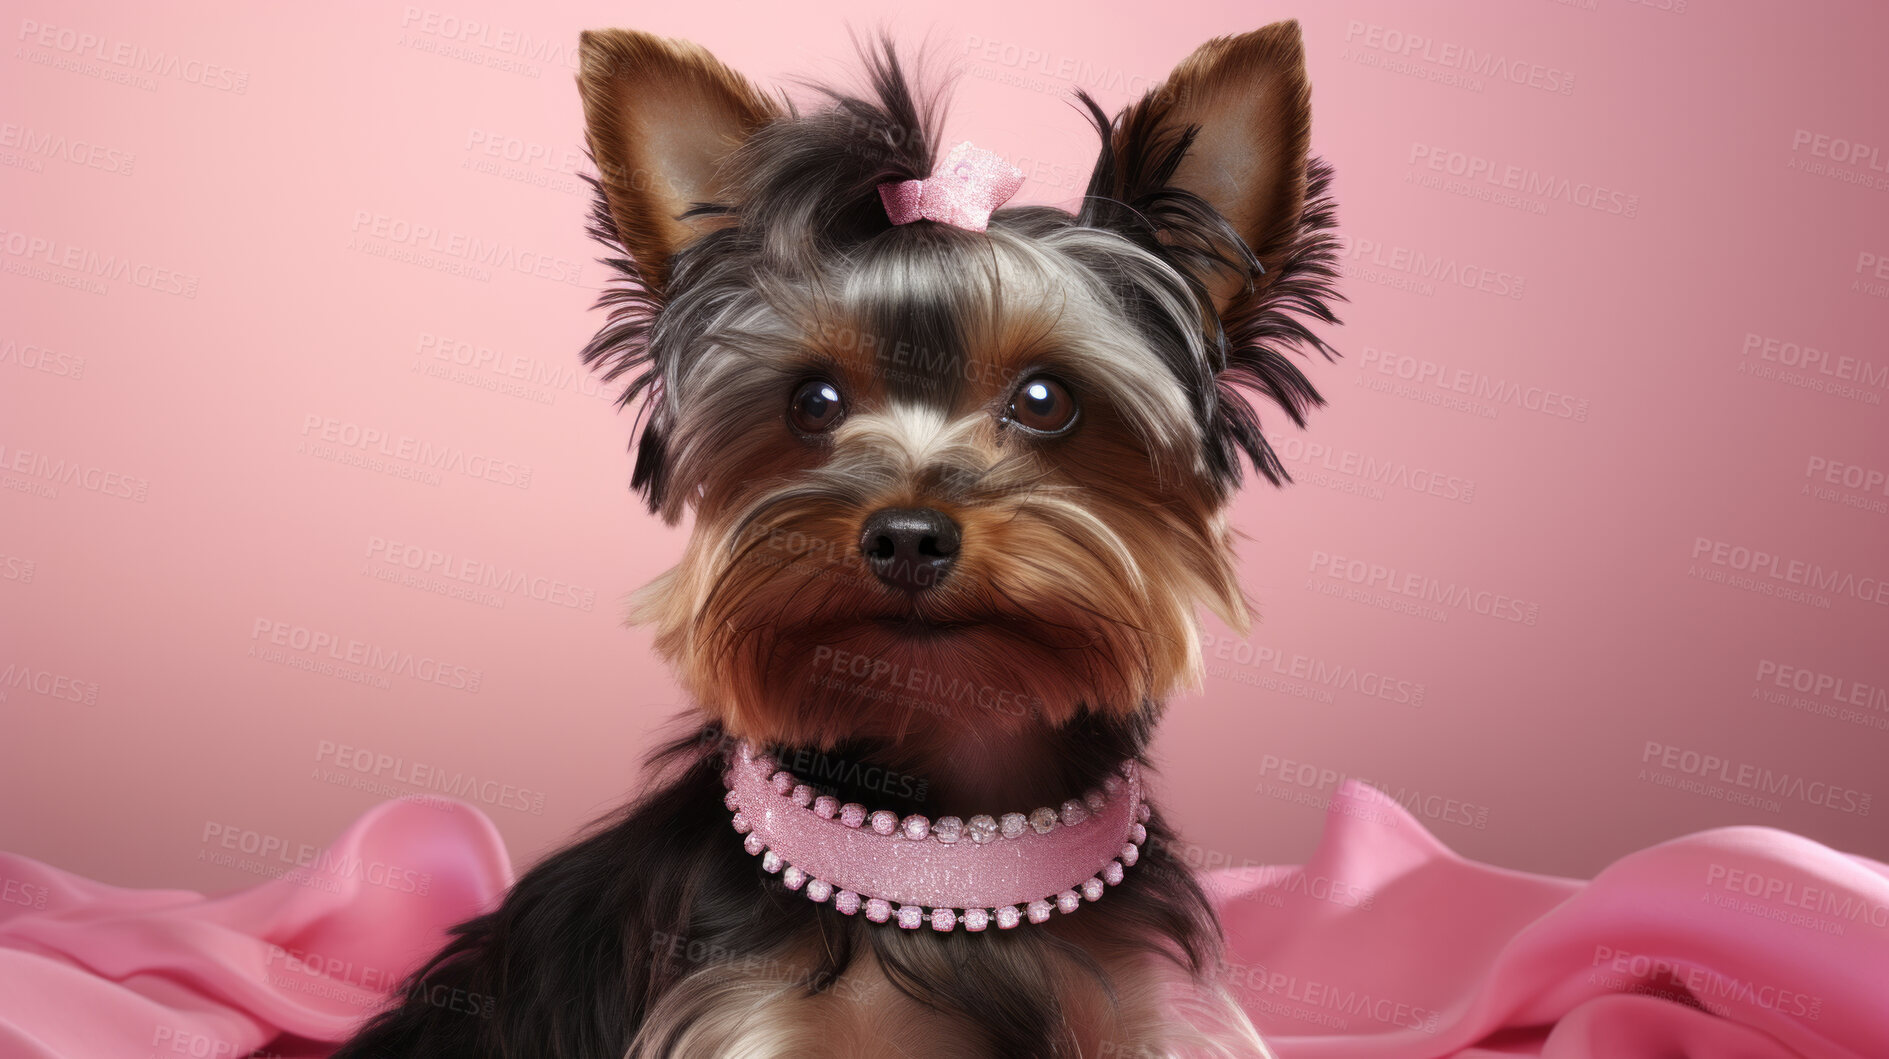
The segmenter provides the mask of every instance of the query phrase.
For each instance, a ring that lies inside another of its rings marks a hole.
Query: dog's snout
[[[928,508],[885,508],[873,513],[864,522],[860,542],[866,562],[876,576],[887,585],[909,592],[919,592],[935,586],[955,563],[961,545],[961,531],[957,523],[943,512]]]

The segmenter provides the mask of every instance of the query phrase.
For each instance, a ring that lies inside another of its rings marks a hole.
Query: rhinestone
[[[889,836],[898,828],[898,820],[897,815],[888,810],[880,810],[872,813],[869,819],[871,829],[877,834]]]
[[[770,849],[762,855],[762,866],[765,872],[773,873],[781,871],[785,862],[776,852]]]
[[[1041,923],[1046,921],[1050,916],[1053,907],[1048,900],[1040,899],[1027,903],[1027,915],[1030,923]]]
[[[941,843],[948,844],[956,843],[962,837],[964,829],[963,821],[959,818],[954,816],[948,816],[939,819],[931,825],[930,833],[932,837]]]
[[[1092,789],[1085,793],[1083,800],[1091,813],[1099,813],[1106,805],[1108,797],[1099,790]]]
[[[924,919],[924,913],[922,907],[914,905],[901,905],[898,910],[898,926],[903,929],[914,930],[922,926]]]
[[[840,810],[840,819],[846,826],[856,828],[861,826],[866,818],[866,811],[863,806],[857,803],[846,803]]]
[[[1138,860],[1139,856],[1139,849],[1137,845],[1131,843],[1124,846],[1120,853],[1120,859],[1125,866],[1134,866]]]
[[[805,807],[811,804],[814,796],[812,788],[804,784],[799,784],[792,787],[791,797],[795,804]]]
[[[753,761],[755,757],[754,750],[751,744],[744,741],[738,745],[738,755],[740,760],[744,763],[748,763]]]
[[[854,915],[860,908],[860,899],[858,894],[849,890],[842,890],[834,895],[834,907],[844,915]]]
[[[1124,866],[1120,860],[1111,860],[1103,869],[1102,876],[1109,885],[1116,885],[1121,883],[1124,877]]]
[[[931,829],[930,821],[922,815],[915,814],[905,817],[900,824],[900,831],[908,840],[921,841],[929,836]]]
[[[806,893],[809,898],[817,903],[825,902],[832,895],[833,891],[831,884],[823,880],[811,879],[806,882]]]
[[[1082,897],[1073,890],[1064,890],[1056,896],[1056,906],[1059,911],[1065,914],[1073,913],[1080,905]]]
[[[940,932],[949,932],[955,928],[957,920],[955,911],[947,907],[933,908],[930,916],[930,920],[933,930]]]
[[[1088,901],[1098,901],[1104,893],[1104,881],[1099,877],[1093,877],[1081,884],[1080,891],[1083,898]]]
[[[736,780],[732,770],[725,770],[722,775],[722,782],[725,788],[732,789],[735,785]]]
[[[1145,842],[1147,837],[1147,833],[1145,825],[1138,823],[1131,826],[1129,835],[1130,840],[1138,844]]]
[[[782,874],[783,883],[789,890],[798,890],[807,882],[807,877],[802,869],[790,865],[786,867]]]
[[[999,928],[1005,930],[1011,929],[1017,926],[1021,920],[1021,914],[1015,905],[997,907],[992,914]]]
[[[867,900],[865,907],[865,915],[868,920],[877,923],[887,922],[891,915],[891,906],[887,901],[877,898]]]
[[[962,922],[966,930],[972,932],[980,932],[986,929],[989,922],[989,912],[982,908],[970,908],[963,913]]]
[[[996,820],[988,815],[978,815],[971,818],[966,825],[971,839],[978,844],[985,844],[997,838],[999,834],[999,826]]]
[[[751,833],[744,839],[744,849],[751,855],[759,855],[765,847],[765,843],[759,834]]]
[[[1103,782],[1103,788],[1106,793],[1111,796],[1117,793],[1121,789],[1123,782],[1121,778],[1115,775],[1111,774],[1104,777]]]
[[[795,785],[793,775],[785,771],[776,771],[771,778],[771,784],[776,792],[784,795],[789,793]]]
[[[1029,825],[1037,834],[1046,834],[1055,828],[1058,822],[1058,815],[1056,810],[1046,807],[1041,807],[1032,811],[1029,817]]]
[[[839,803],[837,799],[828,795],[822,795],[815,798],[812,806],[814,813],[824,819],[833,819],[839,812]]]
[[[1012,812],[1004,814],[999,824],[1001,833],[1005,839],[1012,839],[1017,838],[1024,834],[1028,825],[1025,816],[1021,813]]]
[[[732,824],[735,831],[740,834],[747,834],[752,830],[752,826],[743,813],[736,812],[731,819]]]
[[[1151,818],[1151,807],[1146,803],[1139,803],[1137,807],[1137,818],[1138,822],[1145,823]]]
[[[1081,824],[1088,819],[1088,810],[1082,802],[1075,799],[1071,799],[1064,802],[1060,808],[1060,821],[1065,826],[1073,826]]]
[[[739,809],[739,802],[738,793],[731,789],[726,794],[724,798],[724,804],[727,809],[733,811]]]

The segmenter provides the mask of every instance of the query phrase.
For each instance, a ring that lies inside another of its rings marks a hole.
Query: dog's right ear
[[[781,111],[749,82],[696,44],[629,30],[586,31],[580,35],[578,84],[584,107],[587,138],[619,244],[631,255],[646,286],[660,294],[669,276],[673,254],[722,221],[714,217],[680,219],[694,204],[718,201],[726,190],[717,183],[719,166],[753,131],[777,117]]]

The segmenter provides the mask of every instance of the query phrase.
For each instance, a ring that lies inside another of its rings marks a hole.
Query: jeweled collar
[[[1143,802],[1137,766],[1131,759],[1084,797],[1025,813],[938,819],[876,811],[815,792],[743,740],[729,757],[724,777],[733,826],[750,854],[762,856],[762,867],[817,903],[831,899],[838,911],[880,923],[895,919],[901,928],[982,931],[993,922],[1000,930],[1047,920],[1053,912],[1072,913],[1085,901],[1096,901],[1137,862],[1150,811]]]

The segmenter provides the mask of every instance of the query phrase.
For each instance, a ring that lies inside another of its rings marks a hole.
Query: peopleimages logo
[[[1760,683],[1770,683],[1777,687],[1823,698],[1836,703],[1889,711],[1889,689],[1805,668],[1783,664],[1770,660],[1759,660],[1755,680]]]
[[[1534,169],[1432,144],[1412,143],[1407,162],[1428,171],[1501,190],[1631,219],[1637,216],[1639,196],[1593,183],[1545,173]]]
[[[1701,536],[1696,538],[1691,554],[1691,558],[1752,578],[1789,586],[1853,598],[1880,606],[1889,606],[1889,581],[1880,576],[1858,575],[1853,572],[1796,559],[1788,559],[1775,553]]]
[[[1871,902],[1852,893],[1824,886],[1808,885],[1802,879],[1788,879],[1745,868],[1713,863],[1706,867],[1705,887],[1819,915],[1889,931],[1889,907]]]
[[[9,338],[0,347],[0,365],[11,363],[25,370],[35,371],[58,377],[78,380],[84,377],[86,366],[86,359],[81,355],[61,353],[29,343],[21,344]]]
[[[197,59],[187,59],[179,55],[84,30],[38,23],[29,19],[22,19],[16,40],[81,60],[91,60],[117,68],[124,74],[145,77],[173,78],[192,85],[239,94],[245,94],[250,73]],[[30,61],[45,62],[40,56],[24,55]]]
[[[1501,408],[1512,408],[1583,423],[1588,419],[1590,400],[1549,388],[1492,376],[1476,370],[1445,365],[1431,359],[1365,346],[1359,364],[1360,380],[1372,390],[1387,391],[1493,419]],[[1437,391],[1446,397],[1460,395],[1461,401],[1452,402],[1420,391]],[[1414,389],[1408,393],[1393,388],[1395,383],[1407,383]]]
[[[96,705],[100,686],[97,682],[77,678],[47,670],[10,662],[0,673],[0,701],[5,701],[7,691],[24,689],[45,697],[91,706]]]
[[[315,413],[304,415],[301,432],[310,454],[325,459],[335,459],[337,453],[353,452],[372,457],[397,460],[411,465],[410,470],[430,474],[444,471],[519,489],[529,489],[532,476],[532,466],[450,446],[434,444],[408,435],[390,434],[382,429]]]
[[[284,651],[302,659],[354,667],[367,674],[379,676],[400,676],[476,694],[482,681],[482,670],[400,650],[386,649],[357,640],[259,616],[252,625],[252,655],[260,647],[277,649],[267,660],[275,661]],[[314,668],[304,664],[293,668]]]
[[[533,575],[508,565],[501,565],[422,546],[395,541],[377,535],[367,538],[366,558],[393,568],[497,591],[551,605],[589,612],[594,608],[595,591],[552,578]]]
[[[1339,234],[1335,237],[1340,257],[1351,265],[1359,277],[1369,282],[1412,290],[1425,295],[1433,293],[1435,285],[1454,286],[1511,299],[1522,298],[1526,284],[1525,278],[1513,273],[1407,248]],[[1392,277],[1375,270],[1398,274]]]
[[[1615,989],[1654,990],[1695,1001],[1716,1015],[1729,1015],[1732,1003],[1763,1009],[1815,1022],[1823,1009],[1823,998],[1771,983],[1725,975],[1709,967],[1660,956],[1639,953],[1602,944],[1596,945],[1592,966],[1605,977],[1599,983]]]
[[[327,764],[347,775],[395,784],[414,790],[435,793],[495,807],[542,815],[545,803],[545,793],[435,764],[369,750],[324,739],[318,741],[315,756],[318,767],[316,778],[333,783],[332,778],[319,770],[320,765]]]
[[[131,175],[136,155],[110,146],[51,132],[43,131],[11,122],[0,123],[0,149],[19,151],[22,155],[38,159],[56,158],[77,166],[98,169],[111,174]]]
[[[1504,81],[1556,94],[1571,94],[1576,83],[1573,73],[1532,61],[1362,21],[1347,21],[1345,43],[1376,51],[1408,63],[1421,63],[1431,67],[1495,81]]]
[[[0,472],[9,472],[22,476],[23,485],[15,487],[24,492],[33,492],[48,498],[57,498],[59,485],[72,485],[97,494],[144,503],[148,497],[149,483],[147,479],[45,454],[0,443]]]
[[[1254,645],[1250,641],[1203,632],[1201,636],[1202,659],[1228,661],[1320,687],[1341,690],[1415,707],[1422,706],[1426,693],[1426,684],[1397,678],[1367,668],[1330,662],[1294,652],[1288,653],[1267,645]]]
[[[1813,779],[1700,751],[1649,740],[1643,746],[1642,764],[1705,783],[1721,784],[1734,789],[1772,797],[1790,799],[1809,805],[1864,817],[1869,817],[1873,799],[1871,793],[1852,789],[1833,782]]]
[[[96,281],[109,280],[156,292],[194,299],[198,295],[199,277],[120,254],[107,254],[98,250],[48,237],[0,229],[0,251],[20,262],[64,270],[74,279],[93,284],[89,289],[96,293],[105,293]]]
[[[1373,803],[1382,805],[1395,804],[1420,819],[1452,823],[1480,830],[1485,830],[1490,812],[1489,806],[1457,799],[1446,795],[1382,783],[1362,777],[1352,776],[1336,768],[1264,754],[1257,770],[1261,780],[1254,790],[1282,800],[1296,800],[1285,796],[1295,790],[1324,794],[1333,790],[1350,778],[1363,785],[1356,793],[1356,801],[1368,811]],[[1380,816],[1374,822],[1395,823],[1395,817]],[[1274,780],[1283,785],[1268,792],[1268,782]],[[1322,808],[1331,805],[1327,797]]]
[[[1359,559],[1354,559],[1314,550],[1309,569],[1340,581],[1465,611],[1486,617],[1532,626],[1538,622],[1540,605],[1500,593],[1479,589]]]
[[[348,248],[378,256],[384,256],[444,271],[465,274],[482,281],[489,278],[488,269],[513,272],[571,285],[581,285],[582,266],[578,262],[459,232],[451,231],[363,209],[355,211]]]

